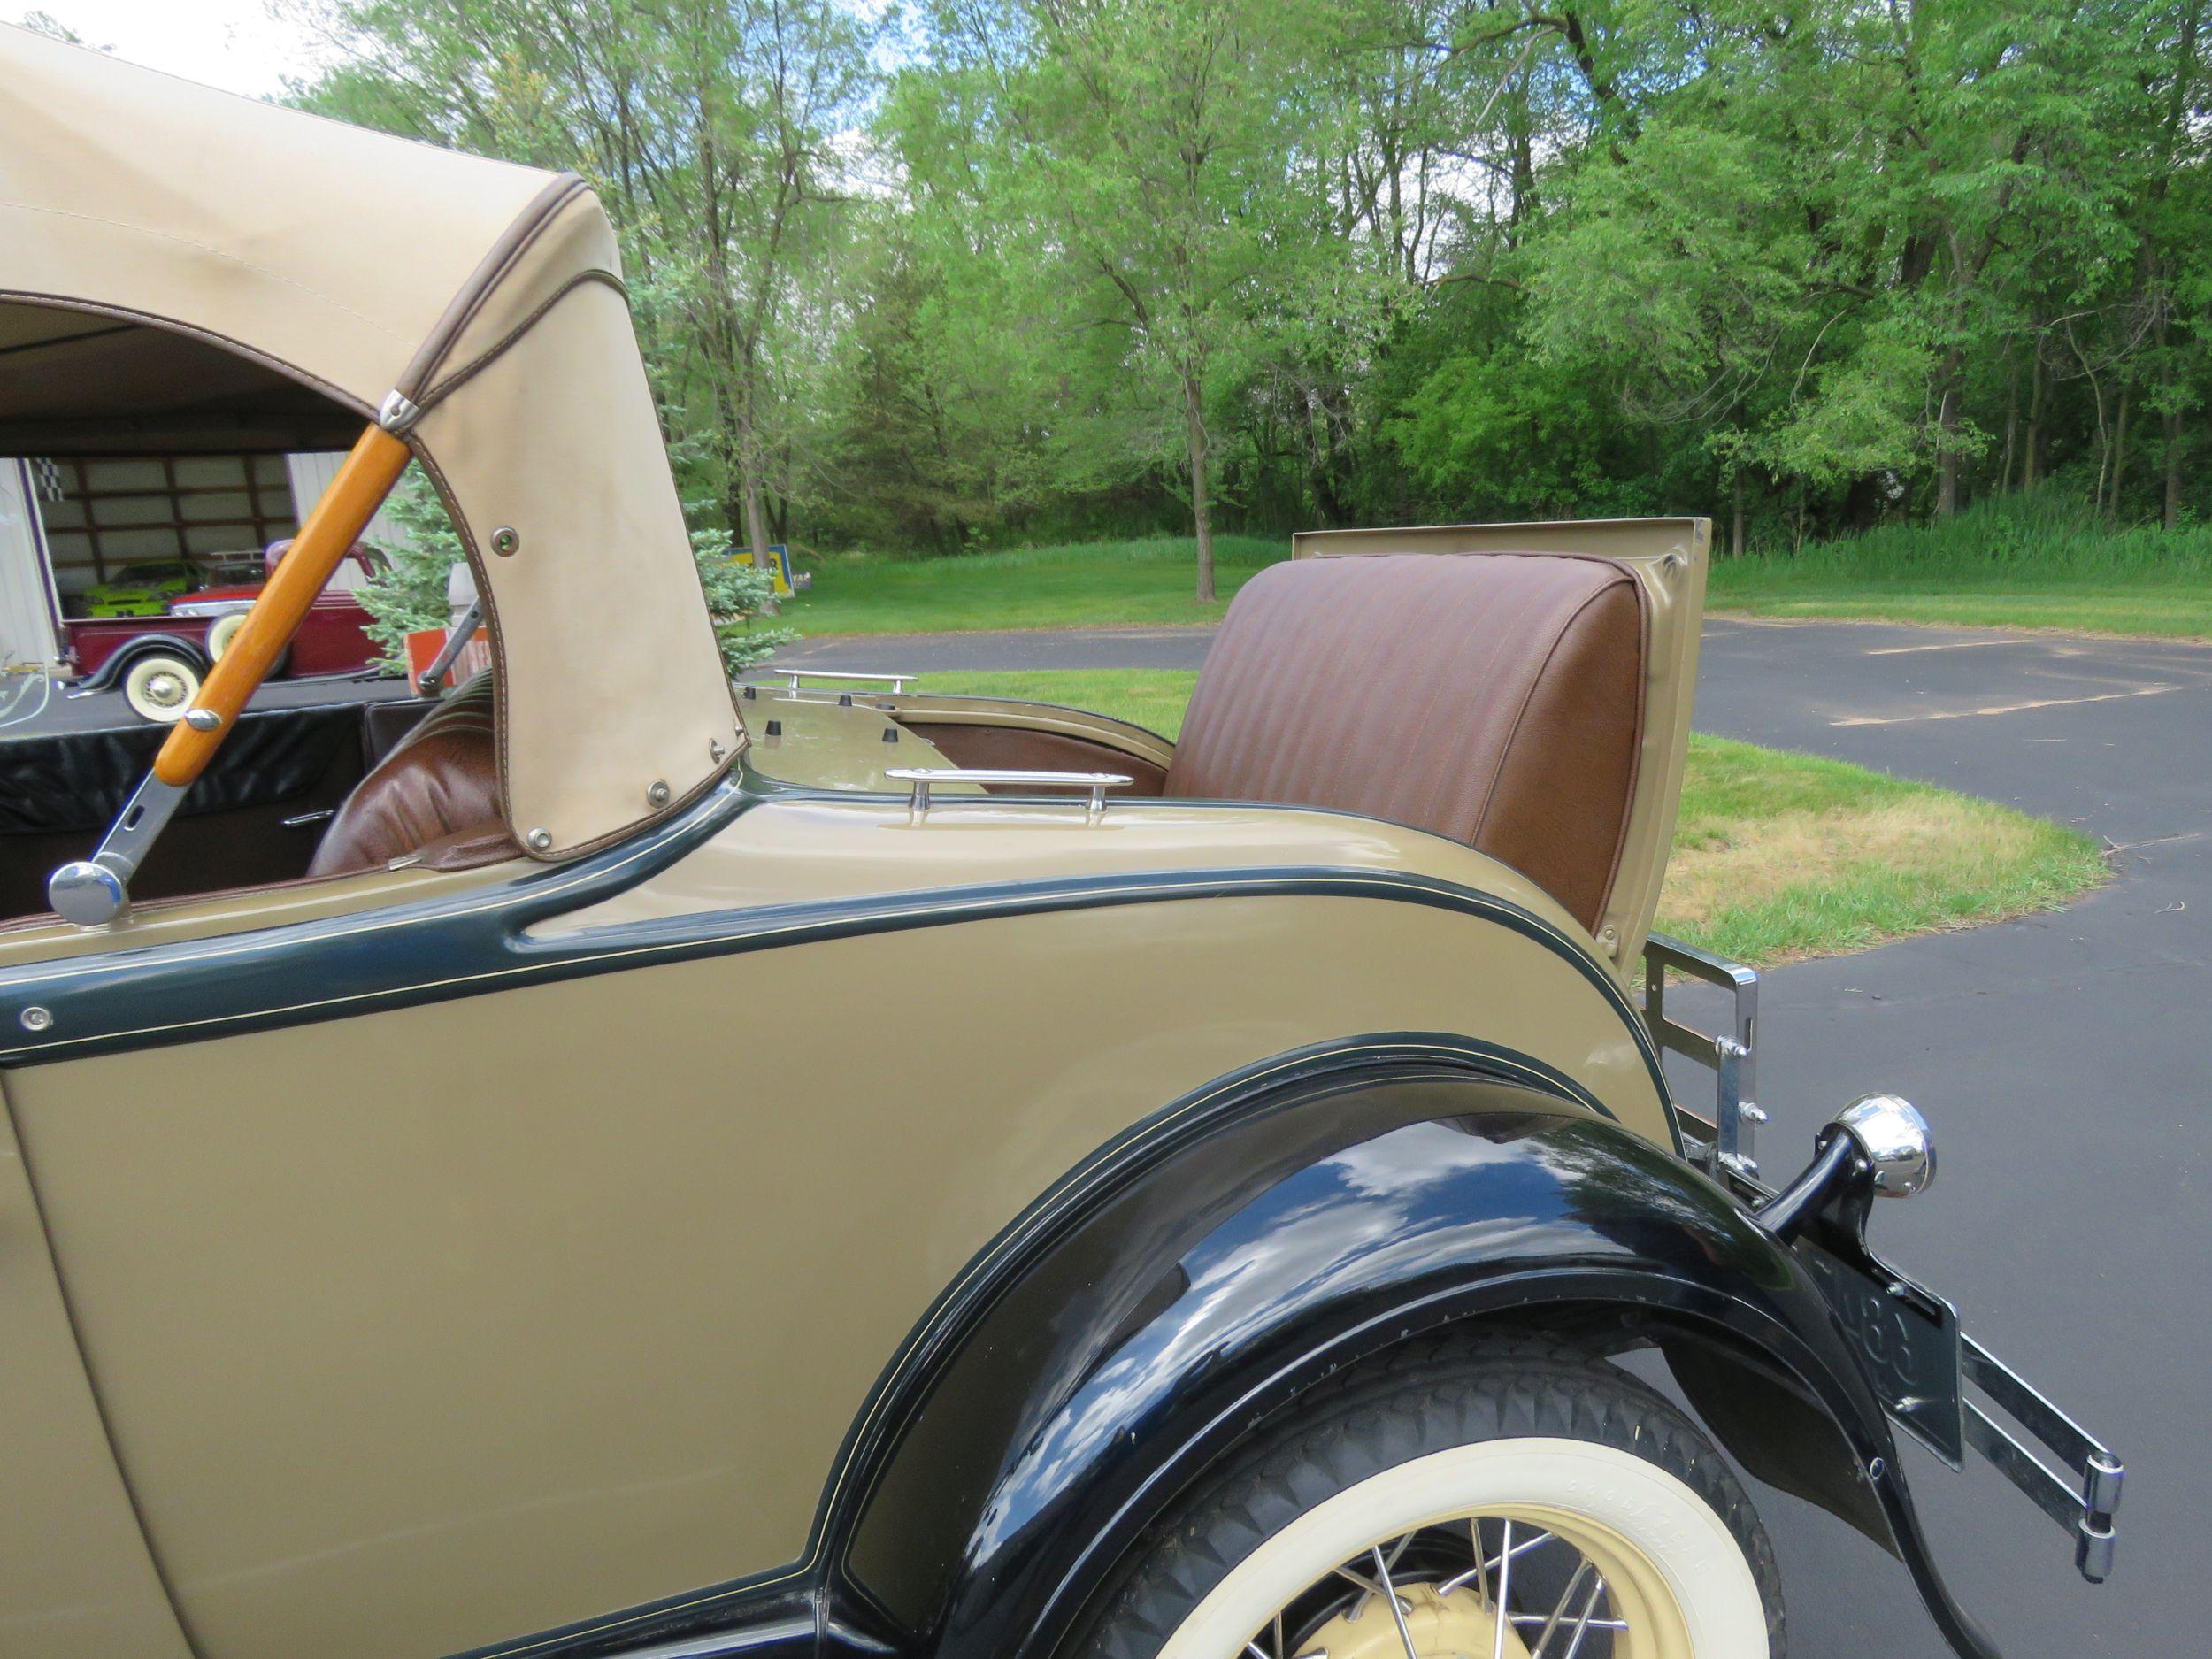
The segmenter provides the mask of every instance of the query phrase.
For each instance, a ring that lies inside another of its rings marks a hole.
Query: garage
[[[259,580],[261,549],[291,534],[334,473],[357,418],[307,387],[278,380],[186,334],[59,308],[12,303],[0,311],[0,669],[72,671],[66,618],[85,614],[105,588],[121,588],[120,610],[158,609],[178,587]]]

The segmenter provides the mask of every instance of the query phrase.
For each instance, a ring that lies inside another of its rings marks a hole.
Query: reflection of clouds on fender
[[[1106,1456],[1117,1438],[1132,1439],[1189,1379],[1264,1332],[1382,1283],[1406,1285],[1475,1257],[1540,1250],[1548,1233],[1570,1229],[1587,1253],[1587,1224],[1576,1219],[1570,1189],[1585,1173],[1571,1159],[1563,1170],[1555,1139],[1501,1141],[1446,1123],[1422,1121],[1342,1150],[1290,1175],[1236,1210],[1183,1255],[1172,1276],[1187,1285],[1108,1356],[1033,1434],[991,1495],[971,1547],[971,1561],[988,1559],[1069,1486],[1074,1472]]]

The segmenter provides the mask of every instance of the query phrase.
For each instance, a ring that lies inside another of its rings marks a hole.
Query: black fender
[[[1717,1437],[1757,1472],[1860,1524],[1904,1560],[1944,1635],[1962,1655],[1994,1655],[1987,1639],[1952,1600],[1929,1555],[1884,1413],[1807,1270],[1733,1198],[1696,1170],[1501,1058],[1379,1054],[1373,1044],[1270,1079],[1199,1128],[1180,1121],[1168,1147],[1141,1131],[1080,1173],[1081,1202],[1042,1202],[987,1254],[1018,1264],[940,1309],[933,1325],[958,1334],[884,1399],[824,1520],[826,1615],[833,1626],[871,1630],[881,1649],[967,1659],[1046,1659],[1142,1530],[1207,1463],[1316,1381],[1416,1333],[1457,1322],[1471,1340],[1508,1324],[1570,1335],[1604,1353],[1655,1342],[1665,1349]]]
[[[73,687],[73,695],[109,689],[119,684],[133,662],[151,652],[159,651],[180,656],[203,674],[211,666],[203,644],[186,636],[165,633],[150,633],[134,636],[108,657],[97,670]]]

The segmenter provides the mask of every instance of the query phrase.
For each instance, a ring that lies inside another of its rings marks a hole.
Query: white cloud
[[[29,12],[44,12],[90,45],[109,49],[126,60],[249,96],[273,96],[283,92],[285,77],[307,77],[330,56],[328,47],[296,21],[272,17],[267,0],[17,0],[1,16],[13,21]]]

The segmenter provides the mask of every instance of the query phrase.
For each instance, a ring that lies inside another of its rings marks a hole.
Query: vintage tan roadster
[[[1171,1659],[1755,1659],[1785,1645],[1775,1558],[1735,1470],[1810,1498],[1892,1548],[1960,1655],[1993,1650],[1943,1588],[1897,1462],[1901,1429],[1954,1463],[1979,1449],[2067,1528],[2091,1577],[2109,1565],[2119,1463],[1962,1333],[1951,1308],[1867,1252],[1870,1201],[1917,1192],[1934,1167],[1918,1114],[1881,1095],[1847,1109],[1778,1193],[1751,1160],[1752,976],[1647,935],[1676,807],[1694,671],[1708,536],[1702,519],[1316,533],[1235,602],[1176,743],[1098,714],[800,673],[733,689],[718,662],[603,211],[582,181],[436,151],[239,100],[0,28],[0,449],[81,454],[184,440],[304,446],[349,428],[352,455],[182,720],[165,731],[6,743],[0,958],[0,1650],[13,1659],[1167,1655]],[[411,460],[434,480],[469,549],[496,665],[442,701],[262,713],[247,698],[366,517]],[[1663,1002],[1679,973],[1717,981],[1733,1021],[1700,1036]],[[1678,1102],[1660,1064],[1669,1048],[1716,1068],[1713,1117]],[[1687,1410],[1617,1361],[1662,1356]]]

